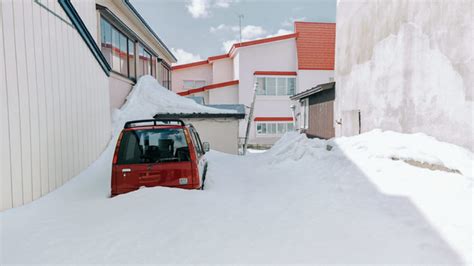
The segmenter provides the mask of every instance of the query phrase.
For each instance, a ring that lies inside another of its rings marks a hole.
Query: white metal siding
[[[38,1],[49,9],[42,7],[34,1],[7,1],[0,1],[0,125],[2,125],[0,141],[0,175],[1,195],[0,210],[18,206],[29,202],[57,188],[84,169],[98,157],[110,138],[110,122],[108,78],[103,71],[76,30],[72,26],[55,16],[51,11],[65,20],[69,20],[57,1]],[[96,36],[97,25],[94,1],[72,1],[92,35]]]

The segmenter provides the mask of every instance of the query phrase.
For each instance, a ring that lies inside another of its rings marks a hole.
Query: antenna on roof
[[[244,15],[239,13],[238,15],[239,21],[239,33],[240,35],[239,39],[239,43],[242,43],[242,20],[244,17]]]

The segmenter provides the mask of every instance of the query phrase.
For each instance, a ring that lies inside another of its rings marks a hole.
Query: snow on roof
[[[165,88],[158,83],[156,79],[148,75],[140,78],[128,96],[126,102],[120,110],[116,110],[113,115],[113,127],[116,133],[122,129],[125,122],[132,120],[145,119],[153,118],[156,114],[177,113],[187,114],[202,113],[212,114],[235,113],[235,110],[218,109],[201,105],[190,99],[180,96],[173,92]]]

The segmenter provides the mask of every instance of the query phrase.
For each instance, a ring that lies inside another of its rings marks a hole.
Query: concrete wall
[[[41,1],[49,10],[32,1],[7,1],[0,2],[0,87],[0,124],[2,125],[0,141],[0,210],[22,205],[40,197],[57,188],[89,166],[101,154],[111,135],[109,104],[109,85],[107,77],[78,33],[69,22],[68,18],[57,1]],[[96,36],[97,24],[94,1],[78,1],[72,1],[92,35]]]
[[[361,128],[363,132],[376,128],[406,132],[423,132],[442,140],[464,146],[474,150],[473,137],[474,51],[473,46],[474,18],[474,5],[472,1],[451,1],[447,0],[427,1],[394,0],[378,1],[347,1],[341,0],[338,5],[337,16],[336,51],[336,94],[335,119],[339,119],[345,111],[361,110]],[[344,120],[341,126],[336,126],[336,134],[341,135],[344,130]]]
[[[187,123],[191,123],[197,130],[200,136],[202,142],[210,142],[211,149],[226,153],[233,154],[238,154],[238,120],[234,118],[218,118],[212,119],[190,118],[188,119],[182,119]]]
[[[334,81],[334,71],[332,70],[298,70],[297,85],[297,89],[296,93],[297,93],[308,90],[317,85]],[[333,80],[330,79],[332,78]]]

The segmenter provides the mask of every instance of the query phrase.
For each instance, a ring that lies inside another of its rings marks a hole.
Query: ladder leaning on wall
[[[254,85],[253,94],[253,98],[249,112],[248,118],[246,131],[243,148],[243,155],[245,155],[247,151],[248,141],[250,130],[251,124],[253,117],[254,108],[256,99],[256,93],[258,86],[258,82],[255,82]]]

